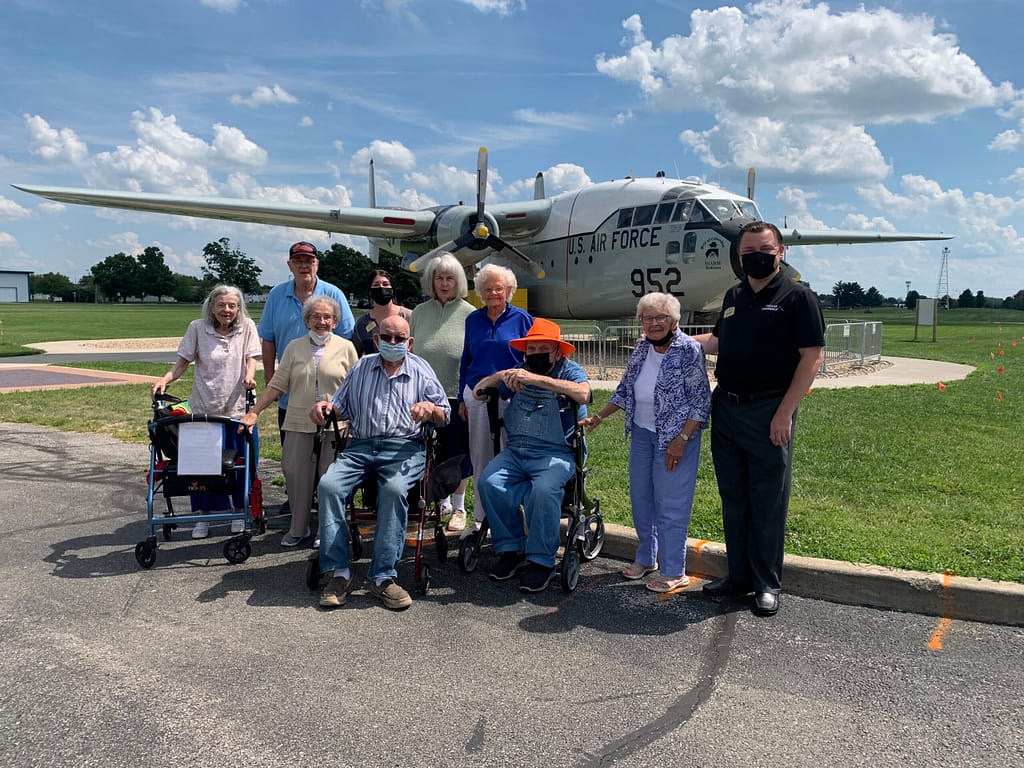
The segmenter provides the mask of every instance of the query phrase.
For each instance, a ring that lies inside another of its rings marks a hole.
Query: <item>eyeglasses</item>
[[[296,264],[311,264],[317,260],[316,256],[307,257],[291,256],[290,261]]]
[[[661,325],[665,323],[670,319],[669,315],[661,314],[662,315],[648,316],[642,316],[640,321],[644,324],[654,324]]]
[[[378,338],[386,343],[401,344],[407,342],[409,337],[405,336],[388,334],[378,334]]]
[[[315,322],[322,321],[335,321],[336,319],[333,314],[322,314],[314,313],[309,316],[309,319]]]
[[[487,294],[504,294],[507,292],[507,288],[503,286],[499,287],[493,287],[490,286],[482,288],[482,293]]]

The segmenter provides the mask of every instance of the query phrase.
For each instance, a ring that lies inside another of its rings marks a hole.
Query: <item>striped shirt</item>
[[[450,406],[444,390],[431,367],[419,356],[407,352],[401,368],[389,378],[379,354],[366,355],[358,360],[341,384],[332,401],[338,411],[339,417],[349,421],[353,438],[389,437],[419,438],[421,426],[412,420],[411,407],[416,403],[426,401],[444,410],[446,424],[450,416]]]

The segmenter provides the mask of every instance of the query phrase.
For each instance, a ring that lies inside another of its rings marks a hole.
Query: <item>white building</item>
[[[26,303],[30,301],[29,276],[34,273],[28,271],[10,270],[0,269],[0,303]]]

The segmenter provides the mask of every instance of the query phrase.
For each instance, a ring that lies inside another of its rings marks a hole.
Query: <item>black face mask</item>
[[[741,257],[741,265],[746,275],[754,279],[764,279],[770,276],[775,270],[775,255],[768,253],[757,251],[744,254]]]
[[[390,287],[372,287],[369,294],[372,301],[376,304],[381,305],[385,305],[391,302],[394,296],[394,290]]]
[[[552,369],[553,365],[550,359],[550,353],[546,352],[525,355],[525,361],[527,369],[533,373],[541,375],[547,374]]]
[[[657,347],[663,346],[670,343],[674,336],[675,331],[673,330],[663,337],[659,339],[655,339],[650,337],[646,337],[650,344]]]

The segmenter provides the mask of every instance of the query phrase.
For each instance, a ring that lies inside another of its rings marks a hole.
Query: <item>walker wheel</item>
[[[602,550],[605,539],[605,526],[601,515],[591,515],[586,518],[583,540],[578,541],[579,554],[583,561],[589,562],[596,558]]]
[[[177,528],[177,524],[164,524],[162,528],[162,532],[164,540],[167,541],[171,540],[172,536],[172,531]]]
[[[311,591],[316,591],[320,586],[322,575],[319,565],[319,554],[315,552],[309,557],[306,570],[306,586]]]
[[[437,559],[440,563],[444,563],[447,559],[448,553],[448,541],[444,531],[441,525],[437,525],[434,530],[434,539]]]
[[[135,548],[135,557],[140,566],[147,569],[151,568],[155,564],[156,558],[156,546],[155,541],[150,541],[149,539],[138,542]]]
[[[357,561],[363,558],[364,550],[360,532],[356,525],[352,524],[350,527],[350,536],[352,555],[352,559]]]
[[[561,583],[563,591],[568,592],[573,592],[578,584],[580,572],[580,556],[576,549],[571,548],[566,550],[563,556],[561,566]]]
[[[223,545],[223,553],[225,558],[230,562],[234,564],[238,564],[243,562],[249,558],[251,554],[251,544],[248,538],[244,537],[230,539]]]
[[[459,549],[458,562],[461,569],[465,574],[473,573],[476,569],[479,563],[479,552],[477,546],[477,541],[480,533],[477,531],[460,540]]]
[[[431,575],[429,566],[425,563],[421,563],[422,577],[415,582],[415,588],[419,594],[425,596],[428,592]]]

